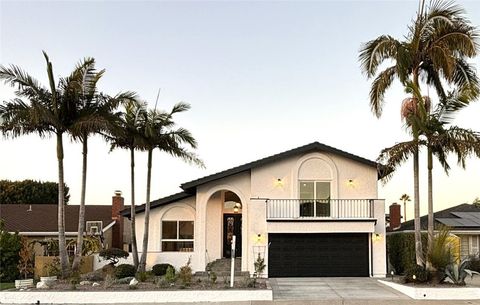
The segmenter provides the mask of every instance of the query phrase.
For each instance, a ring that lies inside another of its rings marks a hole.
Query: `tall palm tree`
[[[59,79],[58,85],[53,75],[53,67],[47,54],[43,52],[46,61],[49,84],[48,88],[43,86],[34,78],[19,67],[14,65],[7,66],[0,66],[0,79],[5,83],[18,88],[15,93],[17,97],[0,106],[0,115],[2,119],[1,132],[8,136],[15,137],[26,134],[37,133],[42,137],[53,134],[56,138],[56,149],[58,168],[58,230],[60,263],[63,278],[69,275],[68,257],[66,250],[64,205],[65,207],[64,170],[63,161],[64,157],[63,142],[63,136],[68,130],[72,123],[72,111],[78,101],[78,97],[75,92],[71,90],[75,83],[81,83],[81,71],[91,64],[91,59],[85,59],[76,67],[69,77]]]
[[[135,268],[138,268],[139,263],[136,237],[135,194],[135,150],[143,147],[143,138],[140,132],[140,119],[145,115],[146,111],[145,105],[137,101],[131,101],[125,104],[125,110],[122,114],[118,126],[111,131],[107,138],[111,144],[111,150],[118,148],[128,149],[130,153],[130,167],[131,189],[131,217],[130,217],[132,245],[132,255]]]
[[[477,38],[479,34],[476,30],[464,16],[464,10],[451,2],[433,1],[426,8],[424,0],[421,0],[419,9],[406,37],[402,42],[388,35],[383,35],[362,45],[359,56],[362,70],[369,79],[375,77],[370,92],[370,105],[372,110],[377,117],[381,117],[384,101],[384,95],[396,78],[406,87],[409,80],[420,91],[421,80],[428,86],[433,86],[436,90],[440,99],[445,99],[446,95],[442,82],[459,88],[468,87],[479,83],[473,68],[465,59],[475,56],[478,50]],[[423,266],[422,246],[420,233],[418,160],[419,156],[418,148],[413,150],[415,227],[416,263]],[[391,61],[395,63],[382,71],[378,72],[379,67],[384,63]],[[419,131],[413,127],[412,134],[414,140],[418,142]],[[479,94],[478,89],[475,94]]]
[[[83,235],[85,231],[85,204],[86,190],[87,168],[88,138],[92,135],[100,133],[108,132],[119,119],[119,113],[115,112],[119,104],[128,100],[135,98],[135,94],[131,92],[122,92],[113,97],[98,92],[97,87],[98,82],[104,74],[105,70],[96,71],[94,59],[90,59],[91,64],[81,71],[81,83],[75,83],[71,90],[77,93],[79,102],[76,105],[72,124],[68,130],[73,139],[79,141],[82,145],[82,171],[81,194],[79,209],[78,231],[75,255],[72,265],[72,271],[78,271],[81,261],[83,242]]]
[[[404,194],[398,199],[402,201],[403,201],[404,209],[404,221],[407,221],[406,206],[407,202],[411,201],[410,196],[408,194]]]
[[[147,169],[147,183],[146,194],[144,231],[142,249],[142,253],[138,268],[138,272],[145,272],[149,232],[150,200],[152,162],[153,150],[157,148],[161,151],[165,152],[174,157],[180,158],[187,162],[203,166],[203,162],[193,153],[187,150],[184,145],[194,149],[197,148],[197,142],[189,131],[183,128],[175,128],[175,123],[172,118],[174,114],[186,111],[190,109],[190,105],[185,103],[179,103],[174,106],[170,112],[159,111],[158,109],[151,110],[144,114],[140,127],[141,132],[143,139],[143,149],[147,151],[148,156]]]

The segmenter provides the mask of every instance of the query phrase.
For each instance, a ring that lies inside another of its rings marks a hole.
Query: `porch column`
[[[372,257],[372,265],[373,277],[385,277],[386,273],[386,249],[385,210],[385,200],[374,200],[374,217],[376,220],[375,230],[372,234],[373,237],[371,241],[373,250]],[[379,234],[375,236],[375,234]]]

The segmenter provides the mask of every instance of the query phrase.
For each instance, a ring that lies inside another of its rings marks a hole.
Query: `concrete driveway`
[[[343,300],[352,300],[356,299],[369,300],[410,300],[410,298],[403,294],[380,283],[376,279],[370,278],[271,278],[269,281],[273,291],[274,300]]]

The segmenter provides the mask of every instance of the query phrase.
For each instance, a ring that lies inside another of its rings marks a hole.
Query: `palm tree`
[[[459,88],[472,87],[472,92],[478,96],[478,81],[473,68],[465,59],[476,56],[478,48],[477,42],[478,32],[464,16],[464,10],[450,2],[433,1],[425,10],[425,2],[421,0],[420,6],[415,19],[409,28],[409,32],[404,41],[400,41],[388,35],[383,35],[363,45],[360,51],[359,57],[362,71],[370,78],[375,77],[370,92],[370,105],[372,110],[377,117],[381,117],[384,101],[384,95],[396,78],[406,87],[408,81],[412,82],[416,89],[420,92],[420,80],[424,81],[427,86],[433,86],[436,90],[440,99],[446,99],[446,94],[442,82]],[[413,149],[415,226],[416,261],[418,265],[423,265],[421,237],[420,233],[418,160],[419,156],[418,147]],[[411,132],[415,142],[419,142],[419,133],[414,126]],[[380,66],[384,63],[394,61],[394,64],[377,73]],[[422,103],[421,97],[417,102]]]
[[[143,138],[143,149],[147,151],[148,156],[147,169],[147,183],[146,194],[144,231],[142,249],[142,253],[138,268],[138,272],[145,272],[147,251],[148,247],[150,204],[151,173],[152,169],[152,158],[153,150],[157,148],[161,151],[165,152],[175,157],[180,158],[187,162],[203,166],[203,162],[193,153],[187,150],[183,145],[186,145],[194,149],[197,147],[197,143],[193,136],[187,129],[181,128],[175,129],[175,123],[172,118],[174,114],[186,111],[190,109],[190,105],[185,103],[177,103],[169,113],[155,109],[147,112],[143,116],[140,126],[141,133]]]
[[[403,201],[404,209],[404,221],[407,221],[406,207],[406,203],[410,201],[411,201],[410,196],[408,194],[404,194],[398,199],[402,201]]]
[[[95,71],[95,60],[91,59],[91,64],[80,71],[82,83],[76,83],[72,89],[78,95],[79,101],[76,106],[69,132],[74,140],[78,140],[82,145],[82,176],[81,195],[79,209],[78,231],[75,255],[72,265],[72,271],[78,271],[81,261],[83,242],[83,235],[85,231],[85,204],[86,188],[87,168],[88,138],[92,135],[104,132],[108,132],[119,118],[119,114],[114,111],[121,102],[135,98],[135,94],[131,92],[122,92],[113,97],[97,92],[97,84],[103,75],[105,70]]]
[[[135,218],[136,211],[135,210],[135,150],[141,148],[143,143],[139,128],[140,128],[140,118],[144,116],[146,111],[145,105],[135,101],[129,101],[125,106],[125,112],[122,113],[121,118],[117,127],[113,129],[107,137],[111,144],[111,150],[118,148],[128,149],[130,152],[130,165],[131,187],[131,225],[132,251],[133,260],[135,268],[138,268],[139,263],[136,237]]]
[[[37,133],[42,137],[52,134],[56,136],[56,149],[58,168],[58,230],[60,264],[63,278],[69,275],[69,264],[66,249],[64,208],[65,204],[64,177],[63,161],[64,157],[63,142],[63,134],[67,132],[72,123],[72,111],[78,101],[78,97],[75,91],[70,89],[82,81],[81,71],[91,64],[91,59],[85,59],[76,67],[69,77],[60,78],[57,86],[53,73],[53,68],[48,56],[43,52],[47,66],[47,73],[49,81],[49,88],[44,87],[34,78],[19,67],[14,65],[7,66],[0,66],[0,79],[9,85],[17,87],[16,98],[0,106],[0,115],[2,119],[1,131],[4,135],[15,137],[26,134]]]

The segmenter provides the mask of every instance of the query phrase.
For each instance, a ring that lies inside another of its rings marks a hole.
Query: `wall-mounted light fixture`
[[[257,234],[253,237],[254,243],[259,244],[261,244],[264,240],[264,238],[262,234],[260,233]]]
[[[274,183],[276,187],[282,187],[284,186],[284,182],[282,178],[277,178]]]
[[[239,203],[235,203],[235,205],[233,209],[234,213],[238,213],[241,208],[241,204]]]
[[[356,187],[355,186],[355,180],[353,179],[348,179],[347,182],[347,186],[348,186],[352,188]]]
[[[372,233],[372,240],[373,242],[377,242],[381,240],[382,239],[382,235],[377,233]]]

